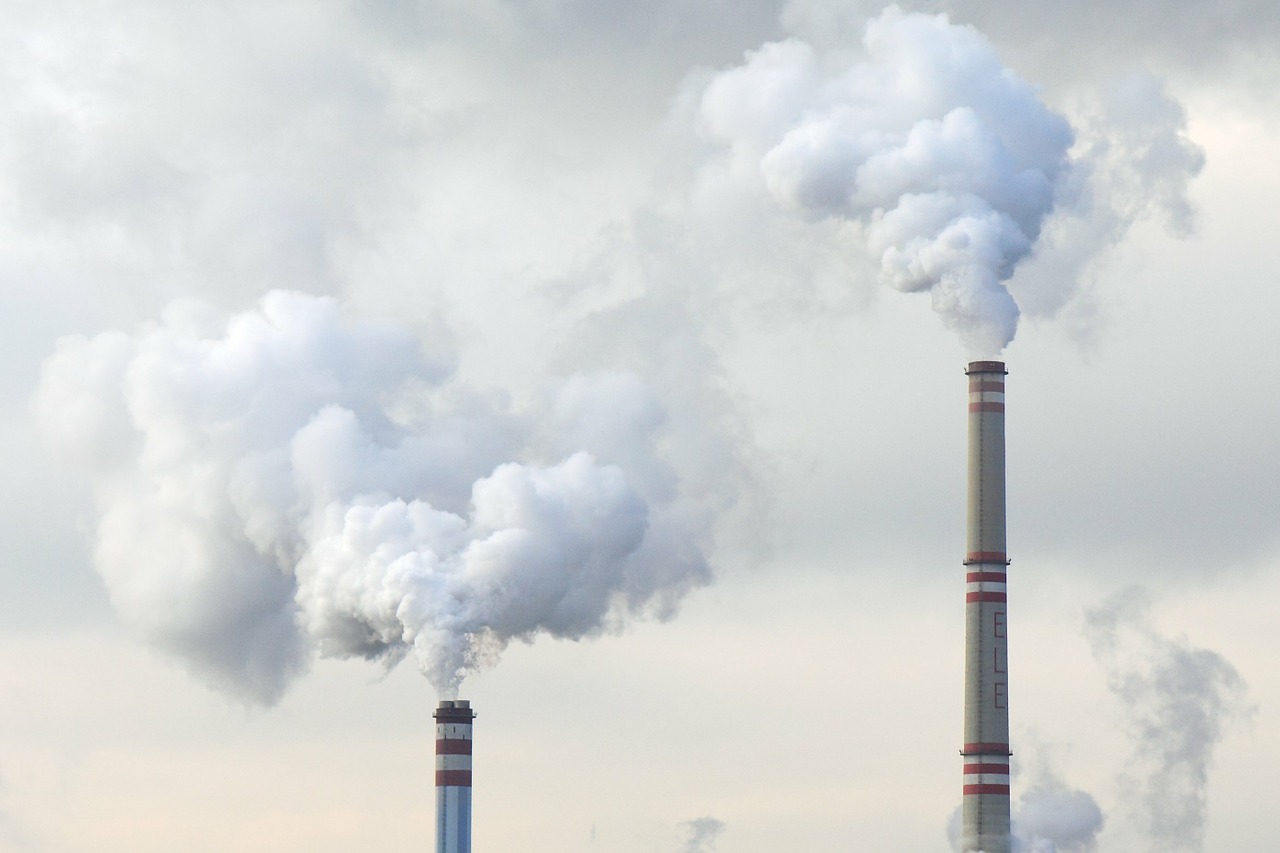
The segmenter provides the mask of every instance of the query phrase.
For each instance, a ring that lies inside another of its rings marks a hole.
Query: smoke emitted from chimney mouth
[[[891,6],[864,24],[861,48],[817,47],[794,36],[748,51],[742,63],[691,83],[677,114],[700,138],[690,200],[695,211],[712,210],[717,218],[757,218],[789,243],[811,238],[813,256],[866,255],[884,283],[902,292],[928,294],[934,311],[974,358],[995,357],[1014,339],[1023,317],[1055,318],[1091,286],[1097,258],[1118,244],[1137,221],[1162,213],[1184,234],[1193,218],[1186,188],[1203,165],[1203,153],[1188,137],[1185,113],[1154,76],[1139,73],[1072,96],[1060,110],[1008,66],[981,32],[943,16],[913,13]],[[814,269],[813,276],[862,277],[856,262]]]
[[[711,579],[703,548],[710,512],[662,456],[672,438],[663,406],[636,375],[621,372],[574,375],[552,385],[525,411],[514,411],[502,397],[453,382],[451,360],[431,356],[415,334],[393,322],[346,319],[335,300],[273,291],[253,310],[230,316],[190,303],[169,308],[161,321],[135,334],[116,332],[64,339],[44,367],[35,409],[53,445],[90,471],[98,503],[94,558],[118,613],[143,637],[177,656],[209,684],[249,700],[273,703],[314,654],[396,661],[411,655],[443,696],[453,696],[465,674],[495,659],[508,642],[544,634],[575,639],[597,635],[633,615],[670,616],[685,593]]]
[[[1004,284],[1032,250],[1055,203],[1059,182],[1069,170],[1073,133],[1067,121],[1040,102],[1035,89],[1002,64],[990,43],[974,29],[951,24],[945,16],[911,15],[892,6],[866,24],[861,58],[823,57],[798,38],[771,43],[747,54],[746,63],[718,74],[701,92],[700,117],[704,137],[724,150],[723,158],[706,172],[761,186],[779,206],[808,221],[833,220],[851,224],[879,265],[883,279],[899,291],[930,293],[935,311],[975,355],[996,355],[1014,338],[1020,310]]]

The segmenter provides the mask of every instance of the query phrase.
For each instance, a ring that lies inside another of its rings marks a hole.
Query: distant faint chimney
[[[471,853],[472,737],[474,713],[468,700],[442,700],[433,715],[436,722],[436,751],[437,853]]]

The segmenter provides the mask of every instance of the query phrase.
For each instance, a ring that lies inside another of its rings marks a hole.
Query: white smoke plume
[[[1208,777],[1214,751],[1228,723],[1246,712],[1244,682],[1233,666],[1218,653],[1190,645],[1185,638],[1171,639],[1160,635],[1149,620],[1149,598],[1145,592],[1135,588],[1118,594],[1087,614],[1087,627],[1094,652],[1107,671],[1109,687],[1121,702],[1136,744],[1133,759],[1121,781],[1123,789],[1132,793],[1135,808],[1143,824],[1153,853],[1194,853],[1203,849]]]
[[[623,373],[572,376],[521,415],[501,400],[450,384],[451,363],[429,354],[418,337],[395,323],[347,320],[332,299],[278,291],[263,297],[257,308],[228,318],[200,305],[173,305],[159,322],[133,335],[119,332],[63,339],[45,364],[35,406],[43,429],[60,453],[91,471],[99,506],[94,561],[123,620],[217,687],[258,702],[273,703],[314,655],[398,660],[409,653],[442,694],[452,696],[464,675],[494,658],[508,642],[541,634],[577,639],[599,633],[631,614],[671,615],[684,592],[709,580],[699,503],[658,455],[666,423],[664,408],[635,376]]]
[[[705,816],[684,822],[681,827],[685,835],[685,839],[679,853],[714,853],[717,846],[717,841],[725,829],[725,823],[713,817]]]
[[[1033,88],[1002,65],[993,47],[975,29],[951,24],[945,16],[909,15],[892,6],[867,24],[860,58],[827,57],[797,38],[772,43],[748,54],[746,63],[714,77],[701,94],[700,117],[704,135],[724,152],[703,170],[703,184],[725,181],[759,186],[775,203],[809,221],[835,220],[860,233],[887,283],[904,292],[930,292],[934,309],[974,354],[996,354],[1014,338],[1020,312],[1005,284],[1019,263],[1030,254],[1055,203],[1056,189],[1069,170],[1073,133],[1066,120],[1042,104]]]

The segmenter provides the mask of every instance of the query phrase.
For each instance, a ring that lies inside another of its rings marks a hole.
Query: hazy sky
[[[918,2],[715,0],[401,0],[193,3],[152,0],[4,0],[0,17],[0,317],[4,327],[0,595],[0,849],[22,851],[423,850],[433,845],[432,680],[448,689],[456,660],[486,660],[460,686],[477,709],[475,836],[478,850],[733,853],[783,849],[943,851],[960,789],[966,360],[1018,324],[1007,350],[1011,673],[1015,807],[1031,850],[1271,852],[1278,829],[1272,779],[1279,756],[1280,420],[1276,214],[1280,11],[1272,4]],[[469,578],[467,588],[414,585],[436,571]]]

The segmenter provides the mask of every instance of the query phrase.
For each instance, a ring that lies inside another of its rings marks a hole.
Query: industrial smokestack
[[[442,700],[433,715],[436,721],[436,755],[437,853],[471,853],[472,735],[474,714],[468,700]]]
[[[1010,759],[1008,709],[1007,640],[1005,456],[1005,364],[997,361],[977,361],[969,363],[969,436],[966,577],[966,651],[961,852],[1010,853]]]

